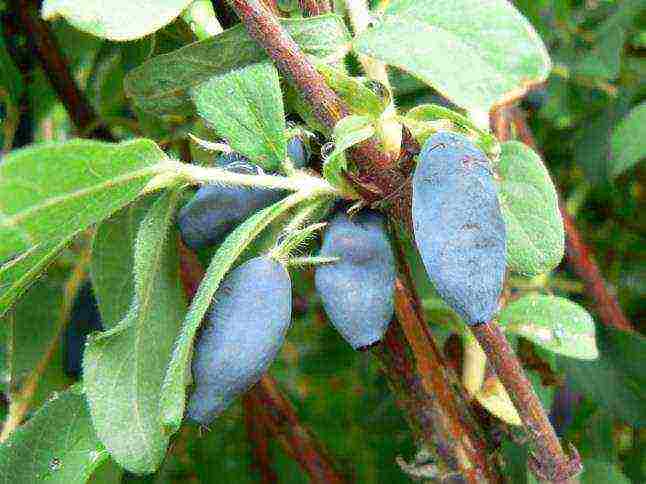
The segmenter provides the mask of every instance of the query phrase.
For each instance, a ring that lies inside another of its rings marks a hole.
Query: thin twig
[[[271,376],[267,374],[250,391],[259,404],[258,407],[263,409],[260,416],[288,455],[297,461],[313,483],[329,484],[342,483],[347,481],[336,469],[330,457],[313,435],[300,421],[292,405],[284,396]]]
[[[245,423],[248,438],[251,444],[254,459],[251,466],[258,471],[263,484],[269,484],[278,482],[278,478],[272,467],[271,456],[269,452],[269,445],[267,428],[262,422],[258,414],[259,405],[251,393],[247,393],[242,399],[244,411]]]
[[[525,429],[533,445],[535,453],[530,462],[533,471],[539,478],[557,483],[566,483],[580,472],[583,467],[575,448],[571,446],[572,456],[568,457],[565,453],[557,436],[532,386],[507,340],[496,322],[492,321],[471,327],[472,332],[480,344],[510,397],[520,417]]]
[[[58,44],[47,23],[40,18],[37,7],[32,0],[18,0],[15,5],[14,9],[27,36],[36,56],[39,60],[48,79],[58,97],[65,107],[73,123],[82,134],[87,132],[87,136],[107,140],[114,140],[110,132],[103,126],[99,125],[97,117],[87,100],[74,81],[67,62],[62,53]]]
[[[566,238],[566,259],[573,270],[584,282],[587,295],[593,302],[602,322],[608,326],[625,331],[634,331],[634,327],[623,312],[616,298],[610,291],[598,267],[593,260],[592,251],[584,242],[576,227],[574,218],[568,212],[565,204],[561,198],[559,204],[564,223]],[[524,114],[516,107],[510,114],[519,139],[540,154],[533,135]]]

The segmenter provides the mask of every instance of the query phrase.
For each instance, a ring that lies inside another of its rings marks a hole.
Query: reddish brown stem
[[[271,376],[265,375],[260,381],[250,392],[259,404],[255,407],[264,409],[259,415],[281,445],[287,454],[297,461],[313,483],[342,483],[347,480],[335,469],[331,459],[309,430],[301,424],[292,405],[284,396]]]
[[[533,445],[535,454],[530,461],[533,470],[538,477],[556,483],[565,483],[581,471],[582,467],[576,450],[572,447],[573,454],[571,458],[566,455],[554,430],[532,386],[511,347],[496,322],[492,322],[471,327],[472,332],[480,344],[515,406],[527,433]]]
[[[269,451],[269,438],[266,426],[264,426],[257,413],[259,407],[252,394],[249,393],[244,396],[242,400],[245,418],[245,422],[248,438],[251,444],[254,457],[252,466],[259,472],[262,484],[270,484],[278,482],[277,476],[271,465],[271,457]]]
[[[108,140],[113,140],[111,133],[104,127],[98,125],[98,119],[95,113],[74,81],[67,62],[62,53],[55,38],[46,22],[40,19],[37,7],[31,0],[19,0],[16,4],[15,11],[34,51],[41,64],[50,84],[65,107],[74,125],[78,128],[80,132],[88,136]]]
[[[566,238],[566,259],[572,269],[584,282],[587,295],[593,302],[602,322],[607,325],[625,331],[633,331],[634,327],[623,312],[616,298],[610,291],[598,267],[593,260],[592,251],[584,242],[576,227],[574,218],[568,212],[564,203],[561,199],[559,204],[564,223]],[[519,139],[540,154],[533,135],[523,112],[516,107],[510,114]]]
[[[281,72],[295,87],[312,108],[315,116],[327,128],[332,129],[338,121],[349,114],[348,109],[332,89],[328,87],[323,77],[306,57],[292,38],[281,26],[275,17],[257,0],[230,0],[231,4],[245,26],[249,34],[262,46]],[[393,161],[380,150],[378,142],[372,138],[354,148],[355,156],[361,159],[364,164],[381,169],[392,166]]]
[[[436,462],[445,478],[460,476],[468,483],[489,483],[502,481],[483,436],[460,387],[457,377],[445,363],[428,329],[416,300],[401,280],[397,280],[395,294],[395,305],[397,320],[390,325],[382,345],[375,347],[373,352],[379,359],[415,434],[436,456]]]
[[[304,16],[315,16],[320,15],[331,12],[330,2],[327,0],[299,0],[299,4]]]

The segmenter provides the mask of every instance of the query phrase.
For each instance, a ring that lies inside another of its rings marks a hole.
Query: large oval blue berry
[[[251,215],[277,201],[285,195],[281,191],[234,186],[206,185],[198,190],[192,199],[180,210],[178,221],[180,233],[186,245],[194,249],[203,248],[221,242],[232,229]],[[257,168],[239,156],[227,155],[219,158],[216,163],[224,168],[237,173],[256,174]]]
[[[466,137],[453,133],[441,132],[428,139],[419,157],[413,180],[412,212],[415,240],[428,274],[440,296],[470,325],[489,321],[495,313],[502,288],[506,267],[506,233],[490,163],[483,152]]]
[[[283,343],[291,318],[291,284],[289,274],[281,264],[265,257],[257,257],[246,262],[228,275],[216,293],[208,321],[196,343],[192,363],[195,388],[188,403],[187,416],[200,423],[207,424],[224,411],[232,400],[258,381],[274,360]]]
[[[381,340],[393,316],[394,308],[395,263],[390,244],[385,231],[383,218],[378,213],[364,212],[351,219],[344,213],[340,213],[333,218],[325,232],[320,255],[326,257],[339,257],[340,261],[316,267],[315,276],[316,289],[321,298],[325,310],[332,324],[352,347],[356,349],[368,346]]]

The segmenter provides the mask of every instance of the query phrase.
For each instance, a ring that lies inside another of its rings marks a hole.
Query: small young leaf
[[[220,76],[214,77],[193,89],[191,95],[200,116],[214,129],[217,134],[225,139],[235,151],[247,157],[256,164],[269,171],[278,171],[286,156],[285,119],[282,96],[277,70],[271,63],[263,62],[232,70]]]
[[[104,328],[108,329],[114,326],[126,316],[134,294],[133,264],[134,254],[134,247],[139,226],[154,201],[156,197],[146,197],[121,210],[99,225],[94,237],[91,264],[91,272],[92,282],[99,307]]]
[[[375,133],[375,129],[369,116],[351,115],[340,120],[335,126],[333,135],[334,143],[334,150],[329,155],[325,161],[323,167],[323,175],[331,184],[338,187],[341,186],[348,188],[342,173],[347,169],[347,161],[345,155],[345,151],[355,145],[370,138]]]
[[[159,404],[164,376],[178,330],[185,313],[185,302],[179,279],[179,268],[177,250],[177,233],[174,228],[170,229],[178,199],[178,190],[164,194],[157,200],[141,223],[137,236],[133,262],[135,282],[135,296],[128,314],[118,325],[89,339],[85,352],[83,365],[85,386],[93,423],[99,437],[115,460],[123,467],[134,473],[149,473],[155,471],[164,457],[169,438],[161,423]]]
[[[551,66],[546,50],[533,28],[521,14],[506,0],[493,0],[485,2],[478,0],[417,0],[393,0],[388,4],[382,21],[375,27],[367,30],[355,39],[354,48],[357,52],[377,59],[406,71],[429,84],[450,100],[467,109],[488,112],[492,105],[521,96],[527,88],[546,79]]]
[[[183,419],[185,407],[185,393],[188,382],[188,372],[193,343],[196,333],[222,280],[238,257],[242,254],[247,246],[274,220],[305,199],[309,195],[297,192],[255,214],[240,225],[227,237],[215,254],[211,262],[187,313],[179,336],[177,340],[164,382],[160,403],[163,423],[174,433],[179,427]]]
[[[49,20],[61,15],[75,27],[96,36],[112,40],[122,41],[138,39],[154,32],[169,23],[175,18],[190,4],[192,0],[159,0],[152,4],[147,0],[113,0],[108,3],[101,0],[85,0],[81,2],[73,0],[44,0],[42,10],[42,18]]]
[[[485,381],[481,389],[475,395],[476,400],[491,413],[508,424],[516,426],[522,425],[522,422],[509,396],[501,382],[496,376],[492,376]]]
[[[451,130],[459,131],[465,134],[473,134],[477,135],[476,144],[488,154],[498,154],[499,150],[499,145],[496,139],[492,134],[477,127],[470,119],[463,115],[446,107],[435,104],[424,104],[415,107],[406,113],[403,121],[411,130],[418,143],[423,144],[433,134],[438,131],[437,122],[443,120],[448,120],[451,125]],[[410,126],[408,122],[412,122]]]
[[[323,63],[318,63],[316,66],[317,70],[322,74],[328,84],[348,106],[352,113],[377,118],[381,115],[388,105],[383,99],[378,96],[363,83],[359,79],[351,77],[341,71]]]
[[[192,107],[188,92],[213,77],[250,64],[267,60],[267,56],[263,49],[247,34],[243,26],[238,25],[210,39],[191,44],[171,53],[156,57],[130,72],[126,78],[125,85],[126,91],[142,109],[158,114],[186,113],[191,111]],[[342,20],[335,15],[324,15],[306,19],[285,19],[280,21],[282,25],[299,45],[305,53],[321,59],[341,59],[349,51],[349,34]]]
[[[611,157],[609,171],[610,176],[615,177],[619,175],[633,166],[646,156],[646,138],[643,134],[643,130],[646,123],[646,101],[634,107],[626,117],[616,126],[611,139]]]
[[[530,276],[550,271],[560,263],[564,252],[564,232],[563,223],[559,209],[556,191],[548,173],[539,156],[524,144],[517,142],[503,143],[497,171],[501,179],[499,183],[499,199],[507,231],[507,258],[509,268],[513,271]]]
[[[2,203],[0,210],[0,261],[4,262],[7,258],[38,249],[39,244],[48,243],[57,239],[66,239],[76,232],[102,220],[137,197],[149,181],[157,174],[163,171],[166,155],[150,140],[141,139],[117,144],[86,140],[75,140],[63,143],[47,144],[14,151],[5,157],[0,167],[0,199]]]
[[[35,482],[42,482],[66,484],[83,484],[102,463],[108,458],[108,454],[96,437],[81,386],[77,385],[62,393],[56,395],[25,424],[17,429],[6,442],[0,445],[0,482],[15,484],[31,484]]]
[[[508,331],[515,333],[551,351],[574,358],[583,359],[596,359],[599,355],[595,339],[595,325],[591,316],[584,308],[564,298],[554,296],[531,294],[510,303],[501,312],[499,316],[499,324]]]

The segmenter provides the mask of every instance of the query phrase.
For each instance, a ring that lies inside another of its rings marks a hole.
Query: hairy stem
[[[299,5],[304,16],[315,16],[324,14],[332,11],[330,4],[330,0],[299,0]]]

